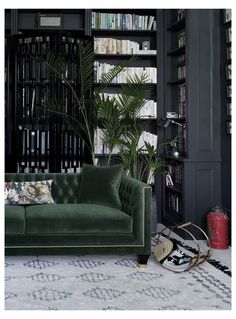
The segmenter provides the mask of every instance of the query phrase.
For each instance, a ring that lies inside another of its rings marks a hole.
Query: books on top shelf
[[[95,149],[95,153],[100,155],[103,154],[105,154],[104,155],[109,153],[107,146],[104,144],[103,139],[104,129],[97,128],[95,131],[94,138]],[[149,132],[145,131],[143,131],[140,137],[138,145],[138,148],[144,147],[144,141],[148,142],[155,147],[157,146],[157,142],[158,136]],[[118,146],[115,146],[112,152],[112,154],[118,154],[120,150]]]
[[[106,38],[102,37],[104,38],[95,38],[94,41],[94,51],[99,54],[148,54],[152,55],[151,54],[155,55],[156,54],[156,50],[147,50],[141,49],[141,44],[137,42],[129,40],[112,38]]]
[[[230,21],[231,21],[231,9],[224,9],[224,23],[226,23]]]
[[[178,9],[177,14],[177,21],[179,21],[185,18],[185,9]]]
[[[126,80],[128,76],[132,76],[136,74],[139,78],[142,74],[146,74],[148,76],[148,80],[147,83],[157,83],[157,68],[155,67],[125,67],[112,81],[111,83],[124,83],[128,82]],[[99,83],[101,79],[103,73],[107,73],[108,72],[115,66],[107,63],[101,63],[95,60],[94,65],[94,79],[95,83]]]
[[[153,16],[146,16],[148,15],[143,16],[134,14],[122,13],[110,13],[92,12],[92,28],[95,29],[107,29],[116,30],[114,29],[123,30],[156,30],[156,24],[155,17]]]

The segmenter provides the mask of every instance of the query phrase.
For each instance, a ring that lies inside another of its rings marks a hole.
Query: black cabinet
[[[165,224],[191,220],[206,229],[206,214],[213,206],[221,204],[221,110],[220,53],[220,10],[193,10],[185,10],[181,20],[178,20],[178,10],[165,10],[165,68],[166,72],[165,87],[165,102],[163,106],[163,115],[167,117],[167,112],[175,112],[177,118],[171,118],[171,124],[164,131],[164,135],[175,142],[168,152],[163,156],[170,167],[170,175],[173,181],[168,183],[168,176],[162,179],[163,204],[160,218]],[[176,172],[181,175],[180,183],[176,183],[174,176]]]

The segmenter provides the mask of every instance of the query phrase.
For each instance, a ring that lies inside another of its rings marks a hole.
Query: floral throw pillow
[[[27,205],[40,204],[53,204],[54,202],[51,193],[51,185],[53,180],[46,180],[42,181],[20,182],[5,182],[5,204],[18,205],[22,205],[29,204]]]

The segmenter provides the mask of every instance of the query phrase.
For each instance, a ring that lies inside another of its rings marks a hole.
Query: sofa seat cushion
[[[6,234],[24,234],[25,230],[25,209],[23,206],[13,205],[5,205],[5,230]]]
[[[121,211],[113,208],[99,205],[87,204],[56,204],[54,205],[46,205],[30,206],[26,207],[26,233],[31,234],[41,234],[76,233],[132,233],[132,218],[128,215]]]

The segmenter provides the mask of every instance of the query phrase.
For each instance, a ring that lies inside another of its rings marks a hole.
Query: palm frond
[[[137,118],[140,110],[142,108],[146,101],[148,94],[148,88],[146,84],[148,79],[147,75],[143,73],[140,77],[135,74],[134,76],[128,76],[127,79],[127,83],[123,84],[119,91],[117,102],[119,105],[124,111],[124,117],[133,117]]]
[[[112,83],[112,82],[119,73],[126,67],[132,64],[136,59],[135,57],[132,57],[128,60],[123,62],[116,65],[106,73],[103,73],[101,77],[100,82],[101,86],[100,87],[100,91],[104,91],[108,84]]]
[[[93,42],[91,41],[86,45],[82,42],[79,43],[78,53],[79,65],[80,66],[78,75],[80,79],[82,91],[83,96],[84,95],[91,90],[93,83],[93,69],[95,57],[95,54],[93,50]]]
[[[66,61],[64,56],[60,56],[55,54],[54,52],[49,52],[44,60],[50,71],[54,73],[57,77],[63,81],[67,80],[68,72],[68,65]]]

